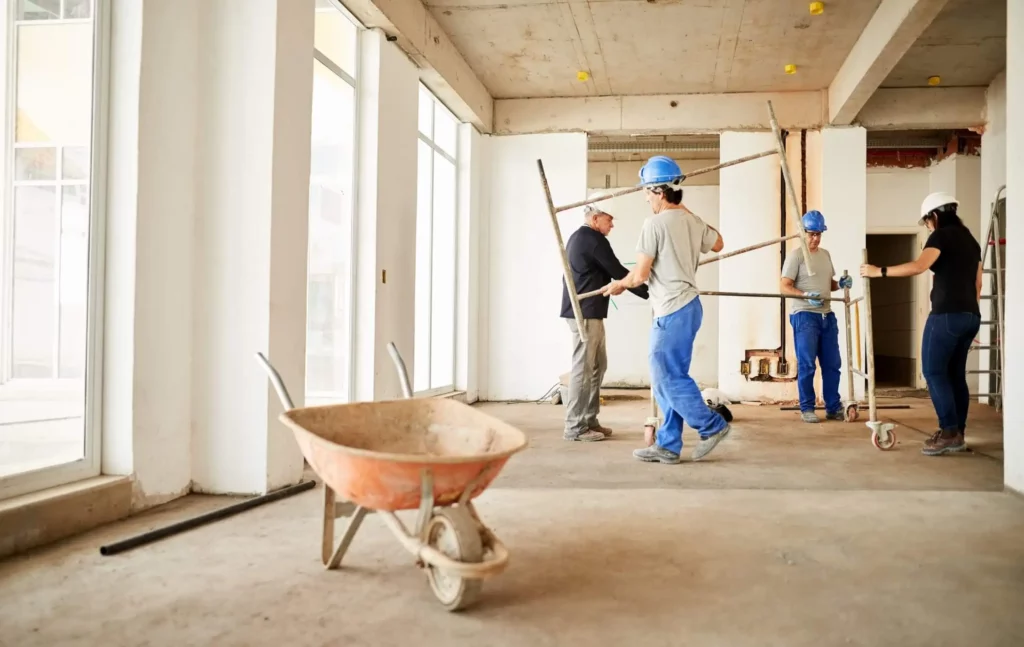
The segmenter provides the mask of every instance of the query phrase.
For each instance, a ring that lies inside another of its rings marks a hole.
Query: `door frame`
[[[913,278],[914,283],[915,313],[915,332],[919,339],[924,329],[930,310],[931,273],[926,272]],[[867,246],[866,236],[883,235],[912,235],[916,237],[918,250],[922,250],[930,233],[926,228],[919,226],[898,226],[894,227],[869,227],[866,231],[865,250]],[[916,361],[916,381],[915,388],[920,389],[928,388],[924,379],[919,340]],[[916,259],[908,258],[905,263]]]

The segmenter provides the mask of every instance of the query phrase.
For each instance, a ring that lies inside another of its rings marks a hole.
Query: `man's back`
[[[571,235],[565,246],[576,289],[579,294],[604,288],[612,279],[620,279],[628,275],[628,270],[618,261],[607,239],[604,235],[588,226],[583,226]],[[607,317],[610,298],[603,296],[595,296],[580,302],[584,319],[603,319]],[[561,318],[573,318],[574,316],[565,283],[563,278],[563,289]],[[647,289],[645,285],[631,291],[643,298],[647,298]]]
[[[711,250],[718,238],[718,234],[697,216],[680,209],[669,209],[648,218],[644,223],[636,251],[654,259],[648,281],[653,310],[656,317],[666,316],[682,308],[699,295],[695,277],[700,255]]]

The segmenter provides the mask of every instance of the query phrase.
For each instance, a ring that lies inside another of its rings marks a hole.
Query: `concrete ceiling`
[[[925,87],[930,76],[941,76],[941,86],[986,86],[1005,67],[1007,22],[1006,0],[951,0],[895,67],[883,83],[881,87]]]
[[[823,15],[810,16],[807,1],[797,0],[515,0],[426,0],[427,6],[495,99],[521,98],[783,90],[817,90],[828,86],[881,0],[828,0]],[[586,82],[577,81],[577,72],[583,70],[592,75]],[[785,64],[797,64],[797,74],[784,74]]]

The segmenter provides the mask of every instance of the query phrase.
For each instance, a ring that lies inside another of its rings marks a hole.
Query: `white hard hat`
[[[960,203],[951,194],[944,192],[934,192],[925,197],[921,205],[921,210],[919,224],[924,224],[924,218],[934,210],[946,205],[957,205]]]

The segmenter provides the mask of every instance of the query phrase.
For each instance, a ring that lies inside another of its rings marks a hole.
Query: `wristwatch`
[[[888,268],[884,266],[881,269],[881,276],[883,277],[887,277],[887,272]]]

